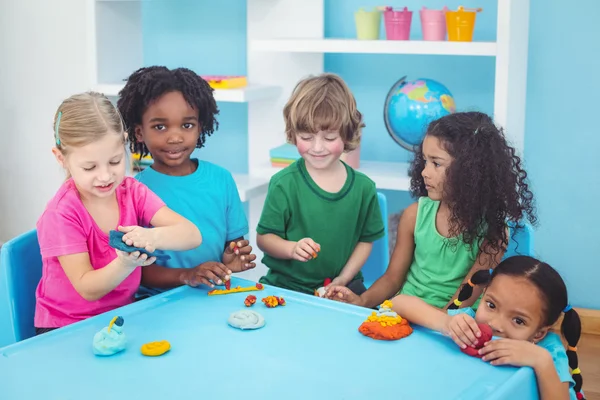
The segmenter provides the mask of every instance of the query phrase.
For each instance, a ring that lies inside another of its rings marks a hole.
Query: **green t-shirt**
[[[374,182],[365,175],[344,164],[347,171],[347,179],[341,190],[336,193],[330,193],[323,190],[313,181],[306,169],[304,160],[301,158],[272,177],[257,230],[258,234],[275,234],[286,240],[297,241],[308,236],[322,247],[317,258],[304,262],[278,259],[266,254],[261,262],[269,268],[267,275],[261,278],[260,282],[301,292],[312,294],[328,278],[333,279],[338,276],[359,242],[372,242],[384,236],[384,227]],[[354,279],[363,279],[360,271]]]
[[[406,281],[400,293],[418,297],[433,306],[443,308],[457,291],[463,280],[476,261],[481,243],[481,239],[472,245],[467,245],[459,239],[448,239],[438,233],[436,226],[436,215],[440,205],[440,201],[434,201],[427,197],[420,197],[418,203],[418,209],[414,233],[415,249],[412,263],[408,272]]]

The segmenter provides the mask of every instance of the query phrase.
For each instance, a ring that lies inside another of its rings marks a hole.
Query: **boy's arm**
[[[356,275],[362,269],[371,252],[373,244],[372,242],[359,242],[340,273],[331,283],[333,285],[338,285],[347,286]]]
[[[413,259],[415,246],[414,241],[414,232],[418,207],[418,203],[413,203],[403,211],[399,223],[396,244],[390,262],[386,271],[367,291],[360,296],[362,305],[366,307],[374,307],[382,303],[384,300],[389,299],[397,293],[405,282],[406,275]]]
[[[260,250],[269,255],[275,258],[287,260],[293,258],[293,253],[297,242],[285,240],[277,235],[272,233],[268,233],[264,234],[257,234],[257,244]]]

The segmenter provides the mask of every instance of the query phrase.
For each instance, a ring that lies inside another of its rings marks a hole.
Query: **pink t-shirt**
[[[101,230],[83,205],[73,180],[69,179],[61,187],[48,204],[37,224],[37,231],[43,263],[42,276],[36,292],[37,297],[34,325],[40,328],[49,328],[60,327],[100,314],[131,303],[141,282],[141,267],[137,268],[118,286],[99,300],[88,301],[81,297],[70,282],[58,260],[58,256],[88,252],[91,264],[94,269],[103,268],[117,257],[116,250],[109,246],[109,236]],[[149,227],[151,220],[158,210],[166,204],[144,185],[130,177],[126,177],[116,191],[120,214],[119,225],[124,226],[135,225]]]

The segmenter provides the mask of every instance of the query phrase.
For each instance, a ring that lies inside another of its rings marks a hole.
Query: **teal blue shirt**
[[[575,383],[571,375],[565,348],[559,336],[554,333],[550,332],[541,340],[536,344],[547,350],[550,354],[554,363],[557,373],[561,382],[568,382],[570,388],[569,392],[571,400],[577,400],[576,394],[574,388]],[[475,318],[475,311],[470,307],[452,310],[448,310],[448,315],[454,315],[464,313],[474,318]]]
[[[198,166],[195,172],[186,176],[172,176],[163,174],[149,167],[137,174],[135,178],[146,185],[165,202],[168,207],[192,222],[198,227],[202,235],[202,243],[199,247],[186,251],[164,252],[172,257],[163,265],[172,268],[192,268],[207,261],[221,261],[226,242],[246,235],[249,231],[248,224],[235,182],[232,176],[226,169],[205,161],[198,161]]]

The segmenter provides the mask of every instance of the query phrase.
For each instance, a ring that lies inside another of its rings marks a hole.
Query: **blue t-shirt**
[[[135,178],[146,185],[165,202],[168,207],[192,222],[198,227],[202,235],[202,243],[199,247],[185,251],[170,251],[164,252],[172,257],[161,265],[171,268],[192,268],[209,261],[221,261],[226,242],[244,236],[249,232],[248,223],[239,195],[237,187],[231,174],[225,169],[209,162],[194,160],[199,162],[195,172],[186,176],[172,176],[163,174],[149,167],[137,174]]]
[[[577,400],[576,394],[574,388],[575,383],[571,375],[566,350],[559,336],[553,332],[549,332],[542,340],[536,344],[546,349],[551,355],[559,378],[561,382],[569,382],[570,391],[570,400]],[[471,308],[467,307],[467,308],[448,310],[448,315],[455,315],[465,313],[475,319],[475,311]]]

